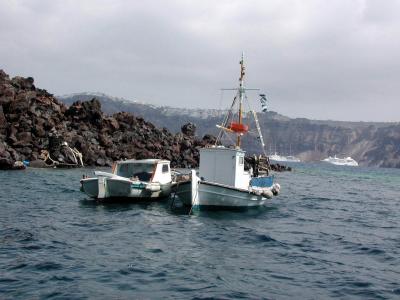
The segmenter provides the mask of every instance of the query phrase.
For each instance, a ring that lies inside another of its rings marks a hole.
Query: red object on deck
[[[247,133],[249,129],[249,127],[248,125],[232,122],[228,128],[233,131],[237,133]]]

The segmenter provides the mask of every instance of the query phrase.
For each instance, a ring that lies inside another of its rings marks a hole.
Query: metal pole
[[[244,93],[243,86],[243,81],[245,73],[244,60],[243,55],[244,57],[243,51],[242,53],[242,57],[240,62],[241,68],[241,72],[239,82],[239,124],[242,124],[242,112],[243,94]],[[241,144],[241,137],[238,133],[236,147],[239,148],[240,148]]]

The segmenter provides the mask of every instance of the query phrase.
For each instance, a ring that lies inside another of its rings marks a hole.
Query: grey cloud
[[[400,90],[398,83],[400,66],[399,48],[400,14],[398,1],[322,1],[317,0],[261,1],[57,1],[13,1],[2,3],[0,11],[0,55],[3,68],[12,75],[34,76],[38,85],[56,94],[84,91],[101,91],[113,95],[162,105],[216,108],[220,95],[219,88],[236,86],[238,76],[238,62],[242,50],[246,56],[248,86],[258,87],[267,92],[272,109],[289,116],[325,119],[356,120],[399,121],[398,112],[400,105],[397,100]]]

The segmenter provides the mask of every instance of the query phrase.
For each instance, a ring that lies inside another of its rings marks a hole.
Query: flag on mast
[[[260,96],[260,100],[261,104],[262,112],[267,112],[267,101],[266,96],[267,95],[263,94],[258,95]]]

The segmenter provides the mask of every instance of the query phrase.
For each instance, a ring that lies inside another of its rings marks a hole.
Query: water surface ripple
[[[227,299],[324,299],[328,298],[353,299],[400,299],[400,170],[338,167],[319,164],[298,164],[292,173],[277,174],[277,180],[282,184],[282,194],[271,201],[265,208],[241,212],[211,212],[188,216],[188,210],[179,208],[171,209],[170,202],[143,204],[97,204],[88,200],[79,190],[79,180],[83,172],[89,173],[93,170],[47,170],[31,169],[19,172],[0,172],[0,299],[132,299],[208,299],[212,298]]]

